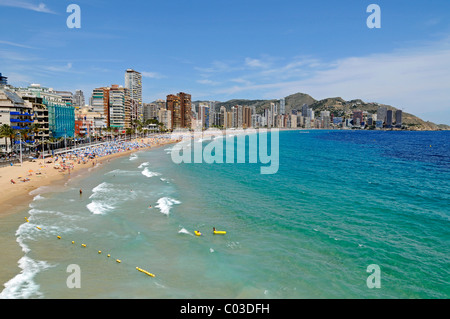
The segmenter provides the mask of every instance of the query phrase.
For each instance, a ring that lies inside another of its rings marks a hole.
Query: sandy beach
[[[144,150],[176,142],[176,140],[152,138],[141,138],[133,140],[129,143],[137,143],[139,146],[129,149],[119,150],[115,153],[103,156],[97,156],[94,158],[88,158],[84,161],[74,157],[70,160],[66,160],[63,165],[60,155],[57,162],[55,157],[48,157],[43,160],[38,158],[32,162],[28,161],[12,166],[0,167],[0,187],[3,191],[0,195],[0,215],[10,214],[15,212],[17,207],[24,203],[28,203],[34,197],[29,193],[40,187],[50,185],[67,180],[73,174],[81,170],[101,165],[114,158],[129,155],[137,151]]]

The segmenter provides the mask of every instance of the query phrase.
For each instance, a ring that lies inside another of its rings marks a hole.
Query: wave
[[[93,194],[89,197],[90,199],[93,198],[98,197],[98,195],[106,193],[110,193],[114,185],[110,183],[106,182],[102,182],[102,183],[93,188],[93,191],[92,189]]]
[[[132,161],[137,159],[139,157],[137,155],[133,153],[133,154],[130,155],[129,160]]]
[[[31,298],[42,298],[43,294],[39,290],[40,286],[34,282],[34,278],[36,274],[43,270],[54,266],[44,261],[38,261],[34,260],[27,256],[23,256],[18,262],[20,268],[22,269],[20,273],[14,277],[4,284],[5,289],[0,293],[0,299],[17,299],[22,298],[26,299]]]
[[[38,194],[39,195],[37,195],[33,198],[33,202],[34,201],[45,199],[46,198],[42,196]]]
[[[107,175],[118,175],[122,176],[133,175],[137,175],[138,173],[139,172],[128,170],[117,169],[110,171],[104,174]]]
[[[90,212],[91,211],[94,214],[103,215],[110,211],[114,209],[115,207],[100,201],[93,201],[86,206]]]
[[[146,168],[145,166],[145,169],[141,172],[142,174],[143,175],[150,178],[150,177],[162,175],[159,173],[150,171],[147,166]]]
[[[160,212],[168,216],[173,205],[176,204],[181,204],[181,202],[172,198],[168,197],[164,197],[159,199],[158,198],[157,204],[155,207],[160,209]]]
[[[177,232],[180,234],[187,234],[193,236],[193,234],[184,228],[182,228]]]
[[[141,164],[137,167],[140,169],[148,166],[149,164],[149,162],[145,162]]]

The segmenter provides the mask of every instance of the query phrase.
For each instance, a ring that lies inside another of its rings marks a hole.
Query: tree
[[[11,147],[11,152],[14,144],[13,141],[15,141],[15,137],[17,132],[18,131],[14,129],[7,124],[3,124],[0,128],[0,137],[8,138],[9,136]],[[7,146],[7,142],[6,145]],[[7,149],[7,147],[5,148]]]

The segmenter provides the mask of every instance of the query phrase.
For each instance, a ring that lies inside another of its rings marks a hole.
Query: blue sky
[[[450,124],[450,1],[446,0],[390,0],[300,1],[232,0],[140,1],[90,0],[0,0],[0,72],[9,77],[9,83],[19,86],[37,83],[60,90],[82,89],[88,98],[93,88],[115,84],[124,84],[124,69],[133,68],[143,73],[143,100],[148,102],[182,91],[192,93],[193,99],[226,101],[235,98],[261,99],[279,98],[298,92],[307,93],[317,99],[338,96],[348,100],[355,98],[389,104],[434,122]],[[73,2],[81,7],[81,29],[68,29],[66,7]],[[381,29],[368,29],[366,7],[373,2],[381,7]]]

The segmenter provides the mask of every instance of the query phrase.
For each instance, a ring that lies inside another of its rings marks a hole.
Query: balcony
[[[34,123],[34,121],[32,120],[28,120],[14,119],[10,119],[10,122],[13,123]]]

